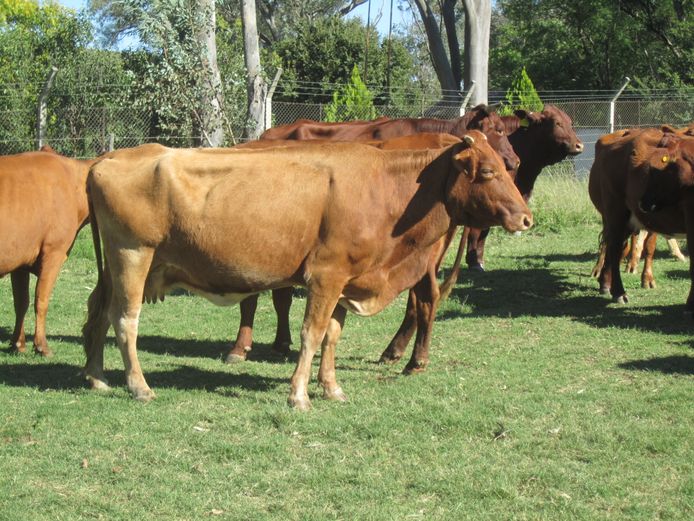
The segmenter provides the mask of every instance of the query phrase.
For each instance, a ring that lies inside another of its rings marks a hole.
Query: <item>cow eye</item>
[[[490,180],[494,178],[495,176],[495,172],[493,169],[489,168],[481,168],[480,171],[480,178],[483,180]]]

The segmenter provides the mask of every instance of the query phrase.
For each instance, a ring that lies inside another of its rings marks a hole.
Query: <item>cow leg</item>
[[[152,249],[129,250],[115,250],[115,255],[106,255],[107,258],[114,260],[111,270],[113,277],[113,295],[109,312],[109,318],[114,328],[116,340],[123,358],[127,386],[136,400],[146,402],[156,397],[146,382],[137,356],[136,345],[138,330],[139,316],[142,305],[145,282],[154,253]]]
[[[629,273],[636,273],[643,252],[644,242],[653,234],[645,230],[641,230],[636,234],[632,234],[630,240],[631,244],[629,262],[627,263],[626,272]],[[625,252],[625,256],[626,256],[629,252]]]
[[[628,300],[621,278],[620,265],[624,246],[629,233],[628,226],[629,211],[624,207],[611,208],[610,215],[604,221],[604,235],[606,247],[606,252],[605,263],[600,277],[601,289],[609,287],[614,301],[625,304]]]
[[[391,341],[388,346],[381,355],[378,363],[393,363],[398,361],[402,357],[409,342],[417,328],[417,318],[416,297],[414,291],[411,289],[408,294],[408,300],[405,315],[400,327]]]
[[[34,304],[36,317],[35,332],[33,344],[35,353],[47,357],[52,356],[52,352],[48,346],[45,332],[46,318],[50,296],[55,285],[60,269],[67,257],[64,253],[59,254],[43,256],[38,274],[35,293],[35,300]]]
[[[318,380],[324,391],[323,396],[326,399],[338,401],[346,401],[347,397],[338,384],[336,380],[335,363],[335,348],[341,334],[344,324],[346,313],[346,309],[339,305],[337,305],[333,313],[322,344],[322,350],[320,366],[318,374]]]
[[[320,277],[314,273],[312,277],[307,300],[305,314],[301,332],[301,346],[296,368],[291,379],[291,388],[287,404],[301,410],[308,410],[311,406],[308,394],[308,385],[311,373],[311,364],[318,347],[323,341],[338,300],[343,285],[332,285],[329,289],[319,282]]]
[[[285,356],[289,355],[292,342],[289,319],[290,310],[292,302],[293,288],[289,287],[286,288],[280,288],[272,291],[273,304],[277,318],[277,327],[275,339],[272,348],[275,351]]]
[[[605,244],[602,240],[599,247],[598,258],[594,267],[591,274],[595,278],[599,278],[601,275],[605,260]],[[605,292],[601,286],[601,292],[607,293],[609,291],[609,287]]]
[[[652,270],[653,262],[656,248],[657,234],[652,232],[649,232],[645,240],[643,247],[645,251],[645,261],[641,279],[641,284],[642,288],[655,288],[656,285]]]
[[[470,229],[468,240],[466,259],[469,269],[477,271],[484,271],[484,250],[486,239],[489,233],[489,229],[482,230],[471,228]]]
[[[691,205],[685,205],[685,218],[687,238],[688,245],[694,245],[694,207]],[[691,285],[689,294],[686,303],[686,309],[690,312],[694,312],[694,263],[690,252],[690,277]]]
[[[484,266],[481,265],[478,258],[479,241],[483,231],[478,228],[469,228],[470,232],[467,239],[467,253],[465,256],[465,262],[470,270],[484,271]]]
[[[672,255],[677,259],[681,261],[685,261],[687,260],[681,251],[679,247],[677,239],[673,238],[669,238],[667,242]]]
[[[436,279],[436,272],[430,269],[428,272],[413,288],[416,298],[417,334],[414,347],[411,358],[407,365],[403,371],[406,374],[410,374],[423,371],[429,363],[429,349],[431,341],[431,336],[437,308],[440,300],[440,296],[438,283]]]
[[[229,364],[241,362],[246,359],[246,354],[252,349],[252,339],[254,318],[257,307],[258,295],[254,294],[244,299],[240,304],[240,310],[241,318],[236,340],[232,347],[225,357],[225,362]]]
[[[11,351],[23,354],[26,350],[26,341],[25,336],[24,323],[29,304],[29,283],[30,275],[29,270],[19,270],[11,272],[11,283],[12,287],[15,316],[15,324],[13,334],[11,340]]]
[[[104,264],[104,271],[98,279],[95,287],[88,299],[87,320],[82,329],[86,361],[83,374],[93,390],[109,390],[108,383],[103,373],[104,367],[104,346],[108,330],[111,324],[108,315],[112,297],[112,284],[108,264]]]

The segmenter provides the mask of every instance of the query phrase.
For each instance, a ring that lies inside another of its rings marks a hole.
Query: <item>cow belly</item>
[[[163,301],[165,295],[175,289],[183,289],[203,297],[217,305],[224,306],[235,305],[257,291],[236,291],[226,288],[225,281],[213,281],[203,280],[193,274],[187,272],[179,266],[171,264],[159,264],[149,272],[145,283],[144,300],[150,302]],[[226,289],[215,289],[215,287],[223,287]]]

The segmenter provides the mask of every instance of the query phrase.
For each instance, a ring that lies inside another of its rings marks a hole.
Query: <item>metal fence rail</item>
[[[182,117],[179,127],[169,125],[163,129],[158,126],[153,111],[137,107],[135,103],[129,101],[129,86],[107,86],[100,92],[98,86],[91,86],[89,98],[98,102],[86,105],[80,96],[48,95],[46,141],[59,152],[73,157],[92,157],[112,148],[124,148],[155,141],[172,146],[194,146],[189,120]],[[541,96],[545,102],[554,104],[569,114],[576,130],[586,147],[584,153],[571,161],[575,172],[580,173],[588,171],[594,156],[594,145],[598,138],[610,130],[610,93],[552,92]],[[16,108],[30,106],[26,99],[36,99],[40,85],[0,86],[0,154],[9,154],[36,149],[36,109]],[[616,101],[614,111],[614,129],[670,124],[680,126],[694,121],[694,93],[688,97],[673,97],[637,98],[632,95]],[[279,125],[302,119],[323,120],[325,115],[325,105],[318,103],[298,103],[275,100],[272,104],[272,125]],[[420,99],[409,107],[382,105],[376,107],[377,116],[400,117],[419,117],[427,115],[427,109],[436,103],[436,99]],[[437,117],[454,118],[460,115],[459,106],[437,106]],[[242,128],[229,128],[235,137],[242,134]],[[237,115],[228,121],[239,121]]]

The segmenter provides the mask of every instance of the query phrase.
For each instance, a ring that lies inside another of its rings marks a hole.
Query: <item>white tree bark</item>
[[[474,80],[476,86],[471,99],[472,106],[482,103],[488,103],[488,70],[491,15],[491,0],[462,0],[465,12],[464,76],[464,82],[466,90]]]
[[[223,93],[221,79],[217,61],[217,54],[215,34],[216,23],[215,0],[197,0],[199,12],[202,14],[204,22],[197,35],[204,72],[203,85],[201,91],[199,122],[200,142],[202,146],[211,147],[218,147],[224,144],[223,112]]]
[[[264,130],[265,116],[265,103],[268,87],[261,70],[259,44],[256,14],[256,5],[255,0],[242,0],[242,20],[244,39],[244,55],[247,72],[247,79],[248,113],[246,129],[243,136],[249,139],[257,139]]]

